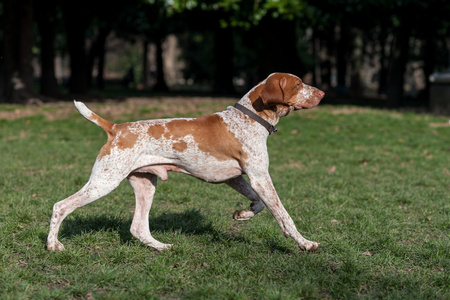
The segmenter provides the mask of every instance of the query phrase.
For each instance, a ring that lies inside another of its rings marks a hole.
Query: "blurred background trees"
[[[359,99],[372,98],[385,99],[388,106],[398,107],[413,98],[426,103],[429,86],[428,78],[431,73],[449,68],[450,26],[450,2],[442,0],[421,1],[417,0],[228,0],[108,0],[89,1],[85,0],[0,0],[1,29],[0,90],[0,102],[22,103],[34,99],[50,100],[64,98],[68,95],[85,95],[93,91],[120,86],[127,89],[147,91],[205,91],[219,95],[241,93],[273,72],[289,72],[324,90],[331,96]]]

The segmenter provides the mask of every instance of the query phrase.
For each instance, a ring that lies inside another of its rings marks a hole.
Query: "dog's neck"
[[[264,106],[262,99],[259,96],[265,85],[265,81],[263,81],[257,85],[253,88],[245,95],[242,97],[238,103],[258,115],[270,124],[274,126],[278,123],[280,117],[276,110],[278,109],[275,107],[268,108]]]
[[[277,132],[277,129],[272,125],[253,111],[238,103],[235,103],[234,108],[240,111],[258,123],[265,128],[266,128],[269,133],[269,135],[273,133],[273,132]]]

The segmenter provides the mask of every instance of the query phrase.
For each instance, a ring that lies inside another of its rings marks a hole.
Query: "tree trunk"
[[[350,92],[351,96],[357,98],[362,96],[362,89],[361,70],[363,62],[363,42],[362,31],[359,29],[354,29],[353,37],[354,35],[353,44],[353,50],[351,60],[351,79]]]
[[[389,66],[389,56],[388,54],[392,52],[392,42],[387,33],[383,28],[380,33],[379,41],[380,49],[380,55],[379,64],[380,66],[378,82],[378,95],[387,94],[387,85]],[[389,50],[385,49],[389,46]]]
[[[53,97],[57,97],[59,94],[57,81],[55,75],[55,66],[54,62],[55,54],[55,29],[57,16],[56,15],[56,0],[48,0],[52,2],[45,6],[38,4],[35,5],[35,9],[39,32],[41,37],[41,68],[40,89],[40,93],[43,95]]]
[[[96,88],[96,83],[93,83],[93,73],[95,65],[95,59],[97,58],[98,54],[98,41],[97,37],[93,39],[89,48],[88,53],[86,57],[87,61],[87,79],[88,89],[93,87]]]
[[[97,69],[98,67],[97,80],[97,87],[98,89],[103,90],[105,86],[104,75],[105,60],[106,50],[106,40],[110,32],[110,28],[106,29],[102,33],[99,38],[98,53],[98,64]]]
[[[19,1],[13,0],[4,0],[3,12],[4,22],[4,56],[8,58],[4,63],[4,95],[7,102],[23,102],[34,96],[33,85],[33,70],[31,65],[32,55],[31,51],[33,38],[33,0],[27,0]]]
[[[162,46],[163,38],[156,38],[155,45],[156,43],[156,65],[157,63],[156,70],[156,83],[154,87],[152,88],[156,91],[168,91],[168,88],[165,79],[164,69],[163,52]]]
[[[63,1],[62,5],[67,36],[67,42],[70,59],[70,67],[71,73],[69,81],[69,89],[70,93],[83,94],[87,92],[89,87],[88,76],[88,72],[89,72],[87,56],[85,48],[85,34],[89,24],[89,20],[84,11],[84,6],[73,1]]]
[[[344,15],[341,19],[340,30],[340,35],[339,40],[337,46],[337,86],[336,90],[337,94],[347,94],[348,89],[346,81],[347,74],[348,60],[349,55],[350,33],[350,25],[348,21],[348,16]]]
[[[314,61],[314,65],[312,73],[313,73],[312,84],[315,86],[320,86],[321,84],[321,72],[319,64],[320,60],[320,40],[318,36],[318,30],[316,29],[317,30],[313,30],[312,39],[312,54]]]
[[[231,27],[222,28],[218,25],[215,30],[214,41],[214,56],[216,68],[215,72],[214,85],[214,93],[219,94],[230,94],[234,93],[233,80],[234,71],[233,64],[233,55],[234,51],[233,32]]]
[[[103,79],[104,71],[105,47],[107,37],[111,31],[111,27],[108,23],[108,25],[102,26],[98,29],[98,33],[90,48],[88,58],[88,68],[87,77],[89,88],[92,84],[92,76],[95,64],[95,60],[98,59],[97,69],[98,71],[95,86],[98,89],[104,89],[104,77]]]
[[[434,72],[434,70],[436,63],[436,47],[437,39],[436,34],[437,30],[433,27],[427,27],[427,32],[425,36],[425,43],[423,51],[423,59],[424,65],[423,69],[425,78],[425,98],[427,102],[430,94],[430,84],[429,79],[430,75]]]
[[[408,61],[409,51],[409,40],[411,35],[412,25],[405,16],[400,22],[399,28],[396,34],[391,57],[392,57],[388,77],[388,90],[387,106],[393,108],[401,106],[403,101],[404,91],[403,87],[404,83],[404,74],[406,70],[406,65]]]
[[[148,64],[149,66],[148,57],[148,45],[149,43],[146,37],[143,40],[143,60],[142,79],[142,85],[144,89],[148,87],[149,78],[149,69]]]
[[[319,55],[320,77],[321,75],[320,82],[321,82],[320,89],[328,93],[332,92],[332,70],[334,62],[333,59],[336,56],[333,50],[336,48],[335,41],[334,23],[327,28],[329,30],[321,30],[319,34],[320,43],[321,47]]]

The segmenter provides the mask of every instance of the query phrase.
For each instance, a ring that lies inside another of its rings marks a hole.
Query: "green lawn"
[[[158,252],[144,246],[129,233],[134,206],[134,195],[127,181],[107,196],[72,213],[62,224],[60,239],[67,249],[63,252],[47,252],[45,246],[53,204],[76,192],[88,180],[93,162],[106,137],[103,131],[80,116],[72,106],[36,108],[33,114],[20,118],[0,120],[0,299],[313,299],[377,298],[382,299],[450,299],[450,133],[449,118],[350,106],[323,105],[313,110],[295,112],[280,121],[279,132],[269,137],[270,172],[279,196],[305,238],[322,243],[316,253],[301,252],[293,240],[284,238],[277,223],[266,209],[248,222],[232,222],[233,211],[248,207],[250,202],[225,185],[211,185],[181,174],[170,173],[168,182],[159,182],[150,218],[151,233],[161,242],[176,244],[171,250]],[[115,121],[126,121],[167,115],[175,105],[162,102],[155,107],[122,109],[128,104],[109,104]],[[198,102],[181,111],[174,111],[173,116],[194,116],[214,111],[233,103],[228,101]],[[12,114],[21,107],[2,105],[0,111]],[[109,105],[101,104],[92,107],[102,109]]]

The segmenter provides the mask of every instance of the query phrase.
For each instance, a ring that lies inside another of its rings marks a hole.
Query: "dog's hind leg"
[[[53,208],[53,212],[50,223],[50,229],[46,245],[48,250],[64,250],[64,247],[62,243],[58,241],[58,232],[63,219],[77,208],[84,206],[108,194],[120,184],[121,180],[109,180],[107,184],[90,180],[87,184],[76,193],[65,199],[54,204]]]
[[[169,249],[173,244],[165,244],[158,241],[151,236],[149,228],[149,213],[153,201],[153,197],[156,189],[157,181],[157,176],[149,173],[132,173],[128,178],[129,181],[135,193],[136,203],[135,211],[130,231],[134,237],[138,239],[143,243],[158,250]]]
[[[226,181],[227,186],[228,185],[252,201],[250,206],[250,210],[246,209],[240,210],[236,210],[233,215],[233,219],[240,221],[248,220],[265,208],[265,205],[259,197],[252,188],[246,179],[242,175],[240,176]]]
[[[127,170],[115,170],[112,168],[108,168],[106,164],[102,162],[96,161],[89,180],[78,192],[67,198],[54,204],[53,208],[53,212],[50,223],[50,227],[46,245],[48,250],[64,250],[63,244],[58,241],[58,232],[63,219],[77,208],[84,206],[108,194],[116,188],[127,175]]]

